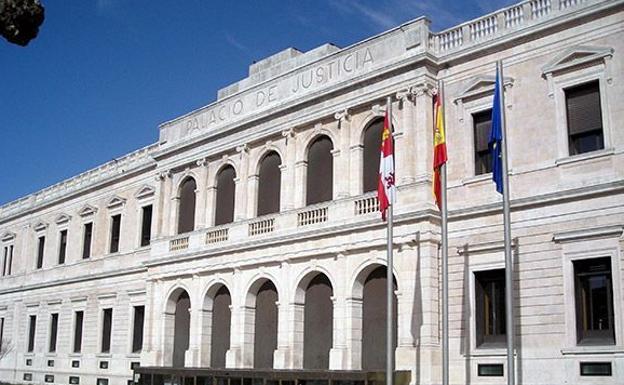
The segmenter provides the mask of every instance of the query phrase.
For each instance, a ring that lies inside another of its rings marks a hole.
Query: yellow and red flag
[[[386,221],[386,211],[389,206],[395,202],[396,189],[395,182],[394,157],[394,144],[391,129],[389,113],[386,111],[382,133],[378,189],[378,193],[379,209],[382,215],[382,219]]]
[[[440,208],[442,196],[440,176],[440,169],[447,161],[447,153],[444,120],[442,97],[440,91],[433,96],[434,108],[434,142],[433,165],[433,192],[437,206]]]

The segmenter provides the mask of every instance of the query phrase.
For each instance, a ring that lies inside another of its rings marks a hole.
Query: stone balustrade
[[[270,239],[285,236],[294,235],[306,227],[310,227],[310,230],[318,230],[318,224],[324,226],[339,225],[345,222],[353,223],[353,219],[365,221],[379,217],[379,207],[376,195],[370,193],[359,197],[337,200],[295,210],[291,210],[233,223],[210,228],[199,229],[188,233],[153,240],[151,247],[151,257],[159,258],[174,254],[202,251],[241,244],[259,239]]]
[[[584,6],[589,6],[601,2],[598,0],[528,0],[502,9],[474,20],[469,21],[437,33],[429,33],[429,48],[436,54],[442,55],[455,52],[504,35],[508,33],[518,31],[575,11]]]
[[[67,196],[73,193],[95,185],[103,181],[113,178],[151,163],[155,162],[151,156],[152,152],[158,148],[158,144],[152,144],[119,158],[110,161],[100,166],[63,181],[17,200],[8,203],[0,207],[0,219],[4,219],[14,214],[22,212]]]

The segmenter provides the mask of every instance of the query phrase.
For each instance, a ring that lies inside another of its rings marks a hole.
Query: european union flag
[[[500,103],[500,96],[501,88],[499,72],[497,69],[494,97],[491,120],[491,130],[489,140],[489,149],[491,154],[492,168],[492,178],[496,185],[496,189],[499,193],[503,194],[503,174],[502,149],[502,113]]]

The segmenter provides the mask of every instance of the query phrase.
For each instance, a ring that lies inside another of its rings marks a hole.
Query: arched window
[[[333,156],[331,152],[333,145],[331,139],[326,136],[320,136],[311,144],[308,150],[306,190],[306,205],[332,200],[333,196]]]
[[[273,369],[273,358],[274,352],[277,347],[278,315],[277,303],[278,299],[278,295],[276,287],[271,281],[267,280],[259,289],[256,296],[254,323],[255,327],[254,334],[254,368],[269,369]]]
[[[185,354],[189,346],[190,312],[189,314],[190,300],[187,291],[182,291],[176,301],[175,307],[174,324],[173,351],[173,359],[172,363],[173,367],[185,367]]]
[[[333,335],[333,300],[332,302],[333,291],[332,286],[328,278],[325,274],[319,273],[310,282],[307,287],[305,294],[304,317],[304,342],[303,365],[304,369],[320,369],[325,370],[329,369],[329,355],[332,347]]]
[[[187,177],[182,183],[179,190],[179,201],[178,224],[178,234],[194,231],[196,198],[195,194],[196,186],[196,181],[191,177]]]
[[[369,274],[364,283],[363,292],[362,319],[362,369],[370,371],[377,370],[384,370],[386,363],[386,316],[387,312],[386,293],[386,278],[387,270],[385,266],[379,266]],[[396,350],[397,342],[397,299],[396,294],[393,297],[393,346]],[[394,291],[396,291],[396,280],[394,283]]]
[[[384,119],[376,119],[368,125],[364,132],[363,167],[363,172],[362,176],[363,180],[363,193],[372,191],[376,191],[378,186],[379,172],[380,151],[381,145],[381,134],[383,129]]]
[[[233,222],[234,216],[235,194],[235,184],[234,180],[236,176],[235,169],[231,166],[226,166],[218,173],[217,178],[216,198],[215,221],[215,225],[219,225]]]
[[[258,189],[257,212],[257,216],[279,212],[280,208],[281,176],[281,172],[279,167],[281,163],[281,157],[275,152],[270,152],[264,156],[260,164],[259,172]]]
[[[230,311],[231,301],[230,291],[225,286],[221,286],[214,296],[212,312],[211,339],[211,358],[210,367],[215,368],[225,368],[226,354],[230,346],[231,309]]]

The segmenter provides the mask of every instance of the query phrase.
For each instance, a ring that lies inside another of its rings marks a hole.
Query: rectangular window
[[[39,269],[43,267],[44,252],[45,242],[45,236],[40,236],[38,239],[37,263],[36,268]]]
[[[615,345],[614,323],[611,259],[608,257],[598,258],[574,261],[576,315],[577,337],[578,344],[587,345]]]
[[[82,252],[83,259],[85,259],[90,258],[91,254],[92,232],[93,234],[93,223],[85,223],[84,226],[83,248],[83,254]]]
[[[102,328],[101,351],[103,353],[109,353],[110,351],[111,338],[112,318],[112,308],[108,308],[103,310]]]
[[[133,335],[132,352],[135,353],[142,351],[143,339],[144,315],[145,311],[145,306],[134,306],[134,314]]]
[[[597,150],[604,149],[604,143],[599,86],[599,82],[598,80],[572,87],[564,90],[565,93],[570,155],[575,155]]]
[[[2,352],[3,339],[4,331],[4,317],[0,318],[0,352]]]
[[[4,247],[4,251],[3,256],[4,254],[3,261],[2,276],[6,276],[8,257],[9,247],[7,246],[8,247]]]
[[[83,311],[76,311],[75,314],[74,336],[73,351],[75,353],[80,353],[82,344],[82,337],[83,321],[84,315]]]
[[[9,257],[8,262],[7,275],[11,275],[12,267],[12,263],[14,247],[13,245],[10,245],[9,250]]]
[[[475,157],[475,176],[492,172],[491,155],[488,145],[491,127],[491,118],[492,110],[491,109],[472,114],[473,120]]]
[[[50,334],[49,343],[49,352],[54,353],[52,352],[56,352],[57,339],[58,323],[58,313],[54,313],[52,314],[51,315]]]
[[[505,269],[497,269],[488,271],[475,272],[475,301],[476,307],[475,311],[476,319],[476,345],[479,347],[497,347],[504,346],[506,335],[505,298]]]
[[[59,264],[63,264],[65,263],[67,244],[67,230],[63,230],[60,232],[59,241],[59,249],[58,262]]]
[[[35,347],[35,343],[36,323],[36,315],[30,315],[29,318],[29,324],[28,343],[28,347],[27,352],[33,352]]]
[[[151,238],[152,210],[152,205],[149,205],[142,208],[142,216],[141,239],[141,246],[147,246],[150,244]]]
[[[111,217],[111,233],[109,253],[114,253],[119,251],[120,234],[121,218],[121,214],[118,214]]]

